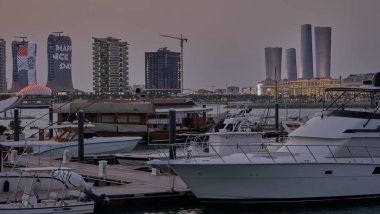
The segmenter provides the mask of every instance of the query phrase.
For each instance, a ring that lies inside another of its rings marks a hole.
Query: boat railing
[[[288,145],[281,143],[277,143],[269,144],[265,143],[259,144],[249,144],[237,143],[233,145],[211,144],[207,144],[207,149],[206,151],[204,145],[197,149],[193,144],[191,147],[187,144],[182,144],[166,145],[166,150],[169,147],[175,148],[178,155],[174,158],[178,159],[183,158],[191,160],[195,160],[198,158],[202,158],[209,157],[213,159],[217,158],[223,162],[238,161],[247,161],[248,163],[263,162],[284,162],[307,163],[335,162],[336,163],[346,162],[355,163],[380,163],[380,147],[372,146],[360,146],[338,145]]]

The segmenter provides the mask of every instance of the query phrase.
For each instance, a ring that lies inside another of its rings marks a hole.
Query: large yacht
[[[376,73],[370,84],[357,87],[328,88],[325,92],[325,106],[321,112],[294,131],[289,135],[288,142],[283,144],[280,149],[275,150],[267,149],[272,145],[265,145],[265,151],[259,152],[250,152],[241,147],[239,152],[227,155],[218,155],[210,157],[200,157],[190,156],[186,159],[166,160],[153,160],[149,163],[156,165],[169,165],[182,179],[190,188],[197,198],[203,201],[267,202],[295,202],[346,199],[372,198],[380,196],[380,116],[378,103],[380,90],[380,73]],[[349,109],[349,102],[362,102],[369,105],[362,109]],[[364,98],[369,98],[368,102],[364,102]]]

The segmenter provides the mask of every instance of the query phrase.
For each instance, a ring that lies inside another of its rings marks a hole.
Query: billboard
[[[72,49],[71,40],[69,36],[65,36],[50,34],[48,38],[48,81],[47,86],[51,88],[56,91],[72,91],[74,90],[72,82],[71,71]]]
[[[36,51],[37,47],[36,43],[32,42],[27,42],[25,43],[20,45],[18,50],[17,53],[17,65],[18,69],[19,81],[21,80],[23,84],[22,85],[26,84],[27,85],[34,84],[38,83],[36,81]]]
[[[52,54],[52,59],[54,63],[54,70],[57,72],[71,72],[71,60],[72,48],[70,38],[61,36],[61,38],[57,39],[55,43],[52,47],[53,50],[51,54]]]

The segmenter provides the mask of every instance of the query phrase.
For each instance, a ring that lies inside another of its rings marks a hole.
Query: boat
[[[74,123],[62,123],[64,124],[49,126],[46,130],[40,129],[38,135],[21,141],[9,141],[0,143],[4,146],[11,147],[30,147],[27,151],[26,155],[33,155],[50,156],[55,158],[62,157],[64,150],[69,150],[71,156],[78,157],[78,125]],[[84,136],[84,155],[110,154],[123,152],[124,153],[132,151],[141,139],[141,137],[95,137],[92,130],[95,127],[92,123],[88,123],[84,125],[85,132]],[[47,134],[49,130],[53,130],[54,135],[51,139]]]
[[[183,133],[194,132],[203,133],[209,131],[217,121],[214,121],[205,114],[213,109],[203,105],[202,106],[196,105],[193,101],[188,99],[171,98],[169,99],[140,100],[76,100],[68,104],[57,103],[53,104],[54,111],[58,116],[58,124],[68,121],[71,122],[77,120],[76,115],[72,113],[77,111],[77,109],[84,109],[86,120],[95,125],[94,129],[96,136],[100,137],[131,136],[137,136],[142,137],[141,142],[146,144],[163,143],[168,143],[168,112],[172,109],[176,111],[176,133]],[[184,141],[185,139],[178,136],[177,141]]]
[[[264,124],[259,124],[252,119],[251,115],[246,115],[253,109],[247,110],[242,110],[237,114],[232,114],[225,118],[221,126],[213,132],[201,133],[192,133],[180,134],[178,135],[186,138],[185,142],[176,145],[176,158],[186,158],[195,155],[196,157],[205,156],[227,155],[238,152],[243,148],[250,152],[271,150],[270,151],[278,150],[287,139],[287,135],[303,124],[297,120],[292,120],[282,121],[280,125],[280,131],[271,130],[269,131],[263,131]],[[169,147],[172,145],[158,144],[152,146],[152,150],[137,153],[115,154],[115,156],[120,164],[124,165],[131,164],[145,164],[148,160],[169,158]],[[272,145],[270,147],[266,147],[267,143]]]
[[[217,132],[210,132],[198,135],[196,134],[184,134],[188,137],[185,143],[189,144],[189,146],[179,146],[186,149],[186,152],[181,152],[186,154],[186,156],[192,156],[195,152],[195,156],[212,156],[221,155],[223,156],[239,152],[241,149],[245,149],[245,152],[264,152],[267,150],[274,151],[280,148],[284,142],[286,143],[288,135],[302,125],[301,121],[293,120],[283,120],[279,125],[279,130],[266,130],[266,125],[256,121],[261,121],[256,118],[256,120],[246,114],[252,110],[245,111],[245,109],[236,115],[230,116],[223,121],[223,125],[219,128]],[[271,144],[270,148],[265,146]]]
[[[24,169],[19,169],[20,175],[18,179],[18,184],[13,193],[5,203],[0,204],[0,213],[5,214],[27,214],[36,213],[40,214],[63,213],[93,213],[95,205],[94,202],[87,199],[87,192],[83,189],[77,191],[71,190],[67,191],[63,187],[60,194],[51,190],[49,185],[48,193],[46,197],[42,196],[38,189],[40,181],[41,183],[40,177],[35,174],[30,177],[23,175],[26,173],[30,175],[30,171],[46,170],[46,168],[22,168]],[[70,175],[69,173],[71,169],[67,168],[60,168],[58,173],[63,173],[65,176],[65,185],[69,183]],[[54,180],[54,175],[57,171],[55,169],[48,174],[51,174],[50,179]]]
[[[46,191],[49,189],[62,191],[62,189],[69,190],[73,190],[79,188],[83,188],[88,191],[92,188],[92,184],[86,182],[81,175],[70,170],[64,167],[35,167],[31,168],[23,168],[23,170],[19,170],[5,171],[0,172],[0,193],[7,193],[16,191],[17,188],[25,188],[26,183],[30,183],[33,178],[38,178],[38,190],[42,191]],[[20,177],[22,179],[21,182],[19,181]]]
[[[57,167],[53,166],[45,167],[25,167],[28,163],[28,157],[23,156],[13,157],[10,150],[7,151],[3,148],[7,148],[13,149],[8,142],[0,142],[1,153],[0,170],[0,195],[16,191],[17,188],[25,188],[27,183],[30,183],[32,179],[37,178],[37,183],[36,187],[39,191],[56,190],[72,190],[80,188],[90,192],[93,185],[85,181],[85,179],[79,174],[65,167]],[[5,167],[6,164],[11,167]],[[22,170],[18,169],[23,166]]]
[[[320,114],[316,115],[301,126],[288,135],[288,141],[275,151],[266,150],[262,152],[250,152],[241,147],[240,151],[231,154],[206,157],[200,157],[190,156],[185,159],[163,160],[153,160],[148,163],[154,165],[169,166],[188,186],[197,198],[205,202],[287,203],[320,202],[336,200],[355,200],[380,198],[380,115],[378,111],[380,107],[376,101],[380,94],[380,73],[376,73],[370,86],[367,80],[365,85],[358,87],[341,87],[325,89],[325,104]],[[368,105],[362,109],[348,109],[344,107],[350,102],[364,99],[369,98]]]

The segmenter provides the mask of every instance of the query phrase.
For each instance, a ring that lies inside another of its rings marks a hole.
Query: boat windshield
[[[380,88],[372,85],[365,85],[358,87],[343,87],[329,88],[325,89],[324,107],[322,111],[322,118],[324,115],[331,116],[345,116],[349,115],[351,117],[365,118],[368,119],[367,123],[374,118],[380,118],[380,114],[378,112],[380,105],[379,106],[380,96]],[[357,109],[362,109],[358,112]]]

